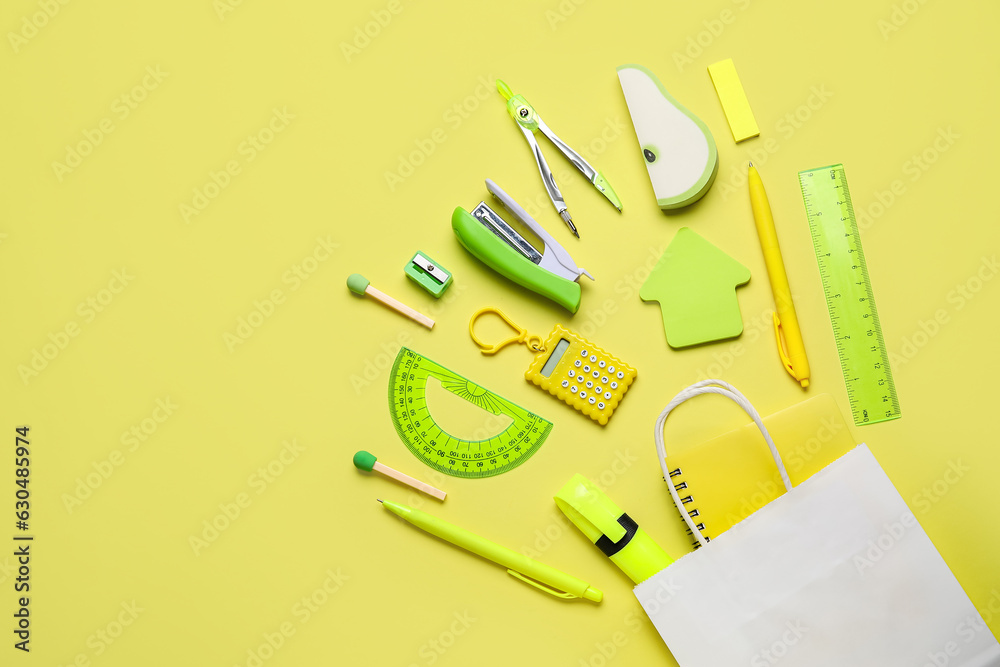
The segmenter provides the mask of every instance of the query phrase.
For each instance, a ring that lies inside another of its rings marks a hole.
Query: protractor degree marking
[[[401,348],[394,363],[389,391],[390,411],[397,433],[411,452],[428,465],[442,472],[462,477],[480,478],[495,475],[515,468],[533,455],[548,436],[552,423],[407,348]],[[438,425],[426,402],[426,385],[429,377],[437,378],[445,389],[494,415],[507,415],[512,423],[501,432],[480,440],[467,440],[453,436]],[[402,405],[398,404],[401,396],[407,401]],[[434,449],[432,453],[425,452],[425,447]],[[430,445],[430,440],[437,440],[437,445]]]

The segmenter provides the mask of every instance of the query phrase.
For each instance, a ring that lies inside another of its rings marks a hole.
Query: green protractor
[[[399,352],[393,364],[389,389],[390,412],[396,430],[406,447],[418,458],[431,467],[449,475],[467,478],[484,478],[507,472],[530,458],[543,443],[554,425],[550,422],[404,346]],[[466,400],[493,415],[506,415],[512,421],[504,430],[480,440],[472,440],[455,437],[442,429],[431,415],[426,402],[427,380],[435,377],[446,391]]]

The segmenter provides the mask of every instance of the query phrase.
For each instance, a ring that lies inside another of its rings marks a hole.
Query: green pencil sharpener
[[[403,269],[406,275],[436,298],[440,297],[452,282],[452,274],[419,250]]]
[[[572,523],[635,583],[642,583],[674,562],[638,525],[633,519],[616,505],[592,482],[578,473],[554,497],[556,504]]]

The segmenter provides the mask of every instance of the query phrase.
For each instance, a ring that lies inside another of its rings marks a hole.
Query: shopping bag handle
[[[670,474],[667,467],[663,433],[667,416],[680,404],[698,395],[705,394],[717,394],[727,397],[736,403],[751,417],[763,436],[780,473],[786,491],[791,491],[792,487],[783,462],[759,414],[749,401],[733,386],[721,380],[715,379],[707,379],[691,385],[680,391],[668,404],[658,416],[654,429],[654,437],[659,462],[670,493],[674,503],[688,527],[701,545],[705,546],[708,542],[685,509],[677,491],[670,481]]]

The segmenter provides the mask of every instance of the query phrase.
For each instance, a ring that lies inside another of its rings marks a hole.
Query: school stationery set
[[[908,665],[935,664],[941,654],[952,667],[1000,665],[1000,646],[866,445],[855,440],[834,398],[819,394],[763,418],[741,392],[721,379],[695,382],[672,398],[654,422],[653,440],[663,479],[694,551],[669,556],[641,524],[654,508],[623,508],[584,475],[572,475],[561,489],[552,489],[555,504],[600,552],[635,583],[634,595],[680,665]],[[393,363],[388,385],[389,417],[405,448],[424,465],[447,475],[469,479],[498,476],[526,463],[552,433],[555,423],[411,349],[402,347]],[[843,164],[800,171],[804,210],[799,224],[809,224],[837,348],[809,352],[839,355],[854,425],[861,426],[901,417]],[[546,336],[530,333],[498,308],[483,306],[468,321],[469,338],[487,358],[516,343],[529,349],[524,379],[566,406],[538,400],[539,407],[558,421],[573,409],[605,430],[637,380],[638,370],[614,350],[557,322]],[[751,280],[749,269],[688,226],[680,227],[639,291],[640,300],[659,304],[668,354],[742,335],[738,288]],[[450,221],[458,244],[508,284],[559,305],[572,317],[587,294],[580,277],[596,280],[547,229],[496,183],[486,178],[486,190],[497,203],[455,208]],[[703,121],[673,97],[652,70],[631,63],[616,70],[657,206],[666,211],[680,211],[707,195],[720,168],[714,135]],[[778,361],[803,392],[810,388],[811,370],[782,257],[777,228],[760,175],[752,164],[747,166],[750,206],[775,305],[773,319]],[[593,585],[414,508],[379,498],[383,508],[428,533],[504,567],[514,577],[555,597],[601,603],[605,594]],[[623,204],[607,178],[553,132],[527,100],[498,79],[497,89],[531,149],[545,190],[559,217],[577,240],[581,236],[535,136],[542,133],[620,212]],[[667,450],[664,423],[680,404],[705,394],[728,398],[747,412],[751,423],[696,446]],[[736,143],[761,134],[732,59],[707,68]],[[462,398],[492,417],[494,427],[456,436],[440,426],[426,399],[433,388]],[[415,285],[438,298],[458,277],[419,249],[402,268]],[[358,470],[379,474],[444,502],[446,492],[381,463],[367,450],[353,456]],[[430,329],[435,322],[353,274],[347,286]],[[482,339],[482,319],[497,318],[513,333],[501,341]],[[680,213],[693,225],[697,212]]]

